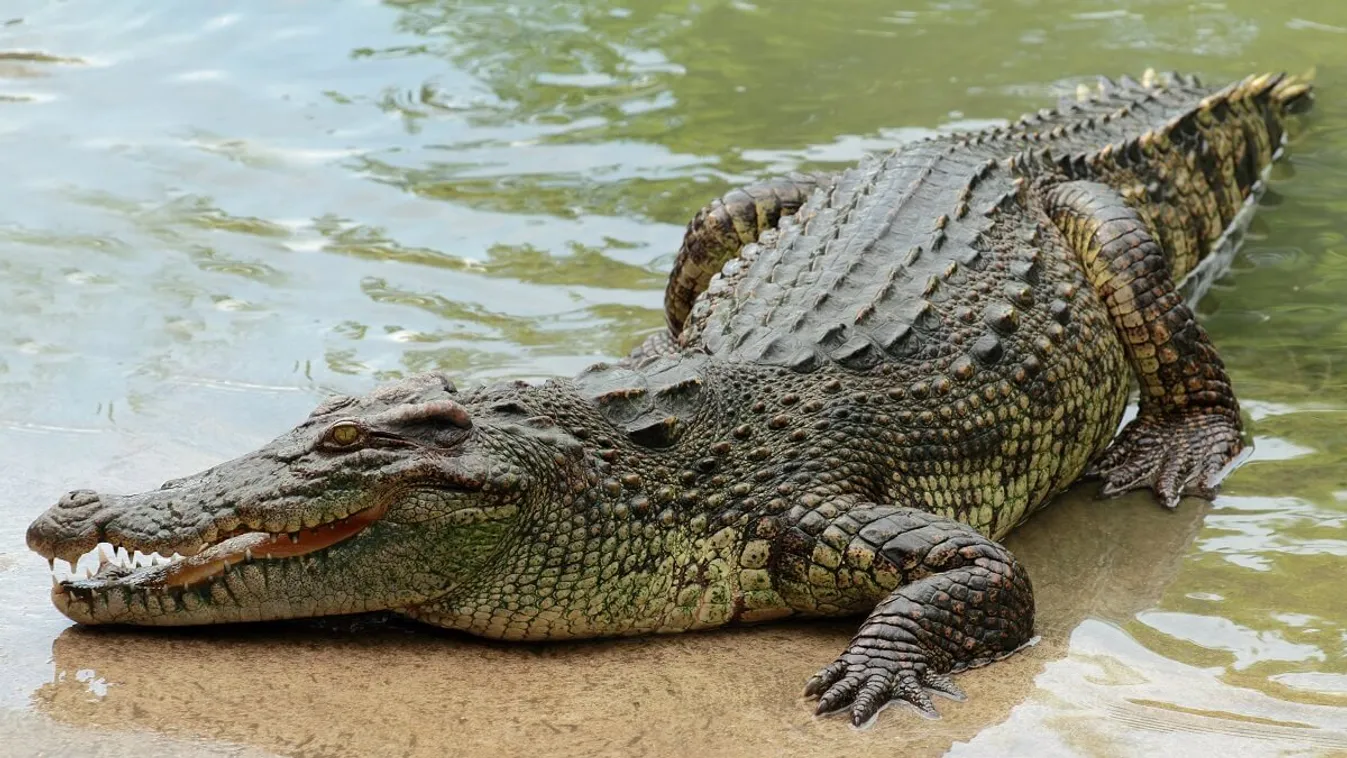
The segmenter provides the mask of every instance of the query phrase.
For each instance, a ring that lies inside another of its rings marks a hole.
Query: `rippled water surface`
[[[0,8],[0,493],[0,753],[350,756],[514,753],[797,755],[871,754],[1124,756],[1222,750],[1231,755],[1344,755],[1347,741],[1347,227],[1347,5],[1338,0],[815,2],[587,2],[6,0]],[[1193,500],[1168,515],[1143,496],[1101,503],[1080,486],[1011,539],[1039,586],[1042,645],[1015,659],[962,677],[971,697],[933,724],[893,709],[868,733],[811,718],[799,685],[849,638],[851,624],[809,624],[572,646],[502,646],[400,626],[285,625],[167,634],[73,630],[46,600],[47,566],[23,547],[23,527],[67,488],[143,489],[250,449],[303,417],[319,397],[437,366],[470,380],[564,374],[623,353],[661,325],[661,287],[684,223],[703,202],[737,183],[795,168],[828,168],[942,129],[980,126],[1043,107],[1096,74],[1138,73],[1146,67],[1197,71],[1213,82],[1261,70],[1318,71],[1319,107],[1300,130],[1232,267],[1200,305],[1242,398],[1257,451],[1210,506]]]

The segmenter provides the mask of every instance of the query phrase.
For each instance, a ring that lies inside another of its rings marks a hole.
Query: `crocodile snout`
[[[26,540],[30,549],[49,559],[60,558],[72,560],[94,548],[100,540],[101,530],[107,519],[100,517],[105,506],[102,496],[93,490],[79,489],[68,492],[53,506],[36,519],[27,529]]]

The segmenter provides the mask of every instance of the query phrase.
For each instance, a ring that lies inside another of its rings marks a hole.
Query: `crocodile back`
[[[685,343],[734,361],[784,366],[805,372],[829,360],[854,370],[867,370],[884,361],[937,353],[952,341],[941,333],[969,315],[951,312],[948,325],[939,308],[949,297],[972,294],[967,285],[999,257],[989,251],[989,238],[997,223],[1026,226],[1021,232],[1032,234],[1032,225],[998,212],[1015,196],[1014,175],[990,150],[931,140],[869,161],[842,175],[829,191],[816,194],[795,218],[783,220],[778,233],[744,250],[739,260],[731,262],[695,307],[682,337]]]
[[[1042,270],[1063,262],[1042,254],[1045,219],[1036,215],[1023,196],[1037,183],[1087,179],[1112,185],[1147,218],[1168,255],[1173,278],[1180,279],[1210,252],[1250,196],[1282,143],[1287,113],[1308,102],[1309,85],[1288,76],[1257,75],[1222,88],[1203,87],[1194,77],[1171,76],[1103,83],[1091,97],[1026,117],[1006,127],[920,142],[866,161],[811,197],[798,213],[732,260],[696,303],[679,342],[727,359],[810,370],[827,361],[861,371],[888,360],[925,361],[956,351],[965,340],[978,341],[981,327],[1002,320],[1007,307],[1019,315],[1051,305],[1054,287],[1071,276],[1064,270],[1043,279]]]

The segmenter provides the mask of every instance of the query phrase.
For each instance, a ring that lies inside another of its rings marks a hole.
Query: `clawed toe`
[[[828,715],[844,709],[853,704],[860,682],[860,677],[858,673],[852,673],[834,684],[819,696],[818,704],[815,710],[815,715]]]
[[[806,697],[819,697],[841,679],[847,668],[847,664],[843,661],[839,660],[822,670],[808,681],[805,687],[804,693]]]
[[[920,715],[927,719],[933,720],[940,718],[940,714],[922,684],[914,676],[906,676],[895,689],[895,699],[903,701],[913,706]]]
[[[854,701],[851,711],[852,726],[862,727],[868,724],[890,700],[891,685],[887,676],[882,674],[876,674],[871,676],[861,688]]]
[[[923,681],[925,688],[931,692],[957,702],[967,701],[967,696],[957,684],[949,677],[945,675],[927,674]]]

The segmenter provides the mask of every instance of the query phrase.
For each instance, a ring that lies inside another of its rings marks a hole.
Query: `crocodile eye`
[[[351,421],[343,421],[335,424],[328,429],[323,440],[328,445],[336,447],[346,447],[356,444],[362,437],[362,431],[359,425]]]

